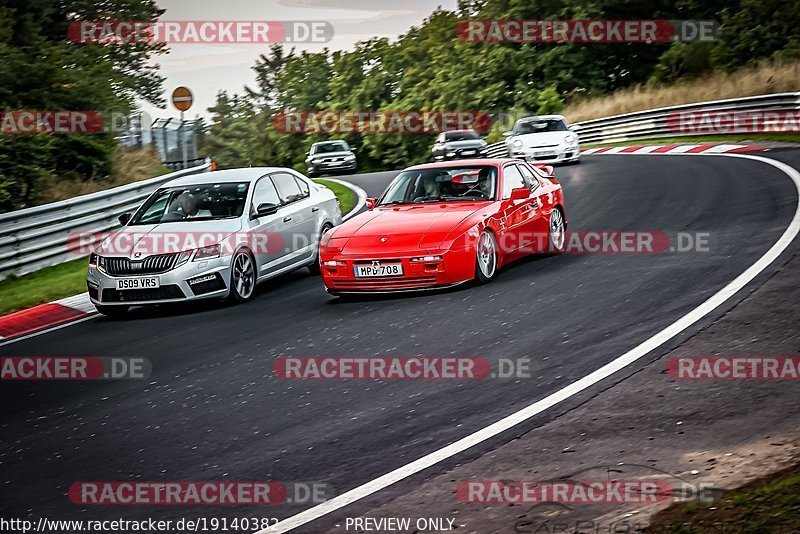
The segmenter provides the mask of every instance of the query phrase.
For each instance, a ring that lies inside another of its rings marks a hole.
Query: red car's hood
[[[360,215],[336,229],[333,235],[335,239],[348,238],[343,250],[347,253],[366,253],[378,250],[389,250],[401,252],[440,248],[441,244],[454,228],[465,219],[488,205],[486,201],[462,201],[458,202],[416,204],[377,208]]]

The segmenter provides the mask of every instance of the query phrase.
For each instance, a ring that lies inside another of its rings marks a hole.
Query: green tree
[[[70,23],[81,20],[156,20],[162,13],[153,0],[107,0],[100,2],[85,0],[4,0],[0,13],[0,111],[31,110],[89,110],[106,114],[131,112],[136,97],[158,104],[164,103],[161,93],[162,79],[149,59],[165,50],[164,45],[147,43],[127,45],[74,44],[67,37]],[[39,180],[48,173],[64,180],[88,180],[105,177],[110,171],[115,144],[112,133],[90,135],[0,135],[0,212],[23,207],[35,201]]]

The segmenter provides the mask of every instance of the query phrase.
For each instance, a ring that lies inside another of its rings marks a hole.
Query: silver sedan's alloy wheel
[[[496,273],[497,265],[497,244],[494,235],[488,231],[483,231],[480,236],[477,248],[477,277],[482,282],[486,282],[492,279]]]
[[[233,262],[232,282],[233,286],[232,288],[235,293],[237,300],[244,301],[249,300],[253,295],[256,281],[255,266],[251,257],[247,252],[241,251],[236,253]]]
[[[314,260],[308,267],[311,274],[319,274],[321,270],[319,254],[319,244],[322,237],[325,234],[333,228],[332,224],[326,223],[320,230],[316,245],[316,252],[314,256]]]
[[[565,229],[563,215],[559,209],[554,209],[551,213],[549,226],[549,230],[551,251],[557,253],[563,252],[565,244]]]

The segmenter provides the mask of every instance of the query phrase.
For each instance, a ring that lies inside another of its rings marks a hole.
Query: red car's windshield
[[[494,200],[497,178],[497,169],[492,166],[458,166],[404,171],[394,180],[381,200],[380,205],[447,201],[460,200]]]

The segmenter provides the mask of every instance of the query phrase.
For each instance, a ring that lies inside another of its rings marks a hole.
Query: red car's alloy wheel
[[[476,279],[481,283],[485,283],[491,280],[495,275],[497,268],[497,243],[493,233],[489,231],[485,230],[481,233],[477,246],[476,269]]]
[[[549,227],[549,238],[550,244],[549,251],[555,253],[559,253],[563,252],[565,245],[565,228],[563,216],[560,210],[557,208],[551,212]]]

